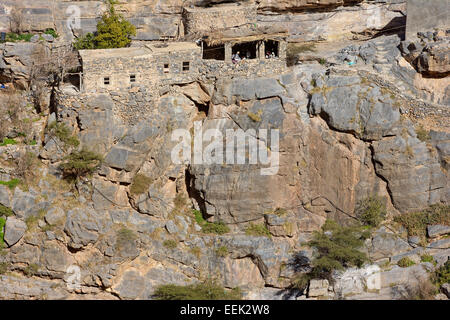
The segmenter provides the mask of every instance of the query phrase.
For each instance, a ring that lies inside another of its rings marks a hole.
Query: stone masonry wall
[[[201,50],[199,47],[198,50],[192,51],[174,51],[167,54],[162,53],[154,56],[154,63],[156,67],[156,74],[160,83],[164,85],[176,83],[185,83],[195,81],[198,77],[199,69],[202,64],[201,55]],[[189,63],[188,70],[183,70],[183,63],[187,62]],[[165,63],[169,65],[168,73],[164,71]]]
[[[280,74],[284,72],[286,68],[286,62],[282,59],[274,58],[272,59],[258,59],[244,60],[236,64],[229,63],[224,61],[206,60],[203,64],[201,72],[206,78],[223,77],[223,75],[234,76],[258,76]]]
[[[156,80],[154,76],[156,72],[153,61],[148,57],[128,58],[130,57],[121,57],[119,58],[103,58],[87,61],[83,61],[83,88],[85,92],[92,92],[102,90],[112,90],[130,88],[132,83],[130,81],[130,75],[136,75],[136,82],[148,86],[152,86]],[[104,84],[104,77],[109,77],[110,81],[109,85]]]

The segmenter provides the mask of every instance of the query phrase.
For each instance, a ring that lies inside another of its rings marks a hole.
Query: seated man
[[[237,50],[236,54],[232,55],[232,62],[235,63],[239,63],[237,62],[241,61],[241,59],[239,55],[241,53],[238,51]]]

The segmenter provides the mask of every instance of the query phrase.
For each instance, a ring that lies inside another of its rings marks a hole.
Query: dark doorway
[[[257,46],[258,42],[254,41],[255,42],[248,42],[236,44],[232,47],[232,54],[235,54],[239,52],[239,57],[242,59],[246,58],[247,59],[256,59],[257,57]]]
[[[203,45],[203,59],[218,60],[225,60],[225,48],[223,45],[213,46],[208,46],[205,42]]]
[[[272,40],[269,40],[265,41],[265,53],[264,53],[266,58],[270,58],[279,57],[279,42],[277,41]]]

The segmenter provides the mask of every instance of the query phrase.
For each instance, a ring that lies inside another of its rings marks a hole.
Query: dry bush
[[[24,32],[26,28],[25,25],[25,18],[22,10],[23,9],[16,6],[11,10],[11,12],[9,17],[10,21],[10,28],[11,32],[18,34],[20,34]]]
[[[22,101],[23,99],[20,94],[14,91],[5,91],[0,98],[0,141],[2,141],[4,137],[13,130],[17,133],[24,136],[29,136],[32,131],[32,125],[31,121],[27,121],[23,119],[24,115],[26,111]]]
[[[35,184],[38,177],[39,177],[38,172],[38,168],[41,164],[38,158],[34,153],[30,152],[26,152],[25,154],[19,157],[16,161],[16,173],[17,175],[25,185]]]
[[[428,277],[420,277],[417,275],[415,275],[415,281],[405,287],[400,294],[400,300],[434,300],[435,296],[438,292],[437,287],[432,283]]]
[[[32,55],[32,68],[29,82],[33,95],[34,103],[38,112],[46,111],[49,106],[49,97],[50,87],[57,87],[64,78],[66,73],[73,71],[78,69],[80,65],[79,61],[78,54],[72,50],[71,46],[66,45],[51,49],[44,44],[37,45]]]

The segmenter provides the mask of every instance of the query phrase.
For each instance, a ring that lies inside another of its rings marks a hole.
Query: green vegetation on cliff
[[[359,225],[345,226],[341,226],[332,220],[327,220],[323,226],[321,232],[315,231],[313,237],[307,244],[310,247],[314,248],[316,253],[312,261],[312,270],[308,273],[303,273],[294,278],[293,286],[303,290],[306,287],[310,279],[318,278],[325,279],[331,279],[331,275],[334,270],[342,270],[349,267],[361,267],[368,259],[367,254],[359,250],[364,246],[364,241],[371,235],[366,227]]]
[[[96,34],[88,33],[82,37],[78,38],[74,43],[74,47],[78,50],[85,49],[97,49],[120,48],[128,46],[131,41],[131,36],[136,36],[136,27],[133,25],[123,17],[115,11],[113,1],[110,1],[110,8],[108,12],[104,13],[101,20],[97,24],[97,30]]]
[[[395,217],[394,221],[400,224],[405,227],[409,236],[417,236],[426,237],[426,229],[427,225],[437,224],[450,225],[450,206],[446,205],[436,204],[422,211],[406,213]]]
[[[227,291],[221,286],[215,282],[210,280],[208,280],[201,283],[183,286],[171,284],[159,286],[154,293],[154,298],[157,300],[240,300],[242,296],[240,289],[236,288]]]

